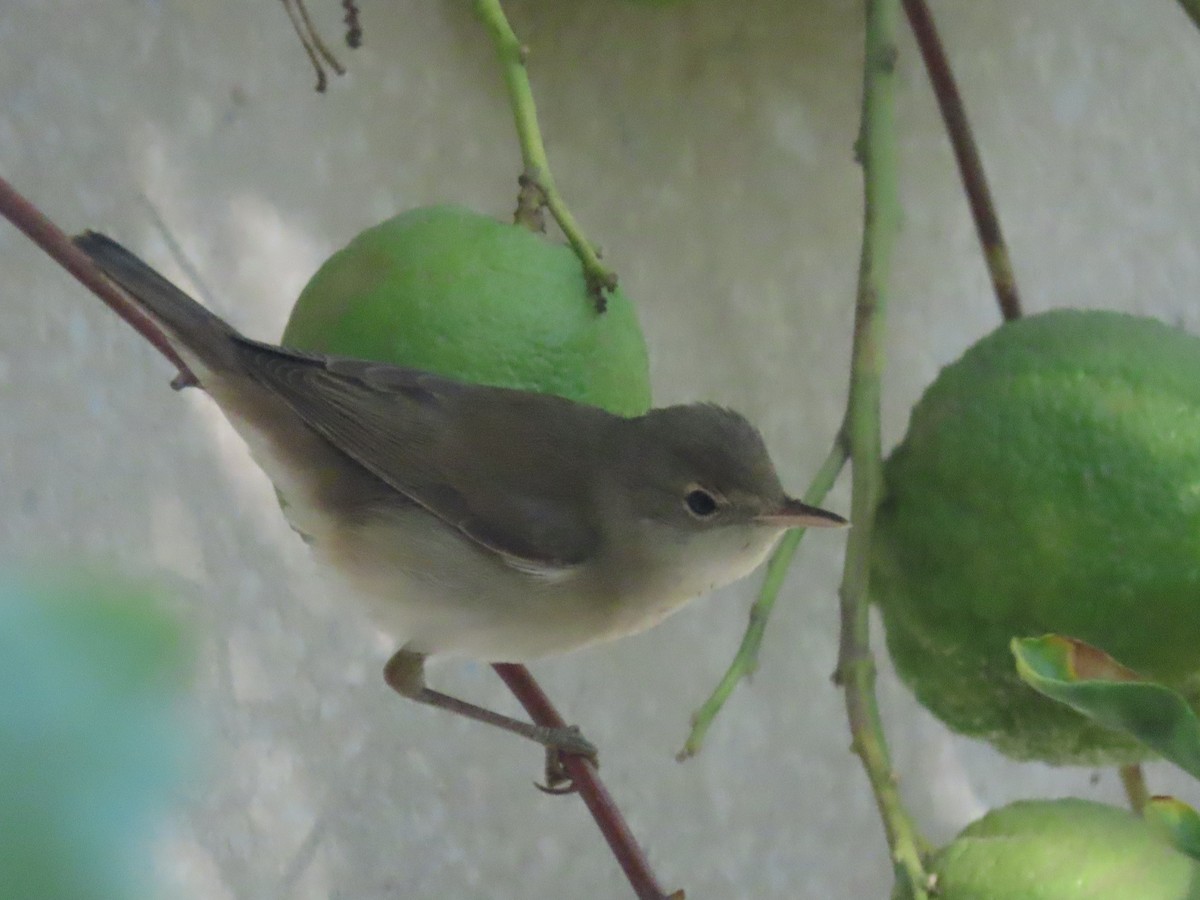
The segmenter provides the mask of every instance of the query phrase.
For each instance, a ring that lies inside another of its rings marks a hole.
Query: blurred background
[[[379,674],[394,645],[356,606],[325,590],[240,442],[201,394],[170,391],[171,368],[133,332],[8,225],[0,226],[0,568],[41,570],[95,564],[154,584],[194,635],[192,764],[145,862],[169,898],[492,898],[627,897],[627,887],[581,802],[536,793],[541,756],[520,740],[397,700]],[[505,218],[514,204],[519,155],[494,51],[465,0],[363,0],[364,48],[344,49],[338,2],[308,0],[315,21],[351,71],[321,95],[280,3],[221,0],[6,0],[0,8],[0,172],[66,230],[104,229],[202,296],[251,336],[276,339],[296,294],[323,259],[362,229],[411,206],[451,200]],[[828,450],[844,406],[861,217],[861,176],[851,157],[859,113],[863,4],[846,0],[694,1],[664,8],[612,0],[509,0],[505,7],[525,44],[551,163],[568,202],[638,305],[651,350],[657,403],[710,398],[741,410],[761,426],[788,486],[801,491]],[[698,602],[650,633],[532,667],[562,711],[602,748],[603,774],[665,884],[696,898],[886,897],[891,878],[883,835],[833,687],[841,536],[807,537],[766,637],[760,672],[731,699],[698,759],[675,763],[691,714],[723,672],[740,639],[758,576]],[[1029,313],[1064,305],[1137,311],[1200,332],[1200,170],[1195,155],[1200,89],[1200,36],[1173,2],[984,0],[933,5],[982,150]],[[915,46],[902,29],[899,116],[904,229],[895,261],[884,407],[885,446],[901,438],[910,407],[938,370],[999,321],[951,156]],[[879,690],[905,796],[932,838],[941,842],[989,807],[1017,797],[1072,795],[1122,802],[1116,772],[1010,763],[983,745],[950,736],[891,679],[885,660]],[[487,665],[447,664],[433,669],[433,684],[507,711],[516,708]],[[1149,766],[1152,791],[1190,793],[1164,766]],[[844,478],[826,505],[845,512],[850,497]],[[182,272],[167,235],[181,246],[199,279]]]

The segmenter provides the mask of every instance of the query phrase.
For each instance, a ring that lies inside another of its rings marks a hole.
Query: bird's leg
[[[479,722],[495,726],[533,741],[545,747],[547,751],[547,779],[551,788],[562,782],[561,765],[552,766],[551,759],[557,762],[557,753],[571,753],[596,761],[597,749],[574,727],[551,727],[532,724],[428,688],[424,680],[424,654],[402,648],[391,657],[384,668],[384,680],[400,695],[417,702],[449,711]]]

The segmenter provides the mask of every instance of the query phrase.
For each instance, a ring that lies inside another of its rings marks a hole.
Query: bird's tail
[[[157,324],[181,358],[200,376],[205,371],[219,371],[238,365],[235,340],[239,335],[229,324],[207,309],[117,242],[100,233],[88,231],[75,237],[73,242]]]

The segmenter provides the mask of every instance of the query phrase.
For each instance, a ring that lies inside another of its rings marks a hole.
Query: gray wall
[[[207,749],[156,857],[172,898],[626,897],[623,881],[580,803],[536,794],[539,754],[517,740],[396,701],[378,675],[394,642],[320,584],[260,474],[205,397],[168,390],[169,367],[125,326],[11,229],[0,226],[0,561],[90,561],[159,580],[196,625],[201,649],[194,685]],[[66,228],[104,227],[181,279],[143,195],[186,249],[220,310],[254,336],[277,336],[292,299],[321,260],[360,229],[411,205],[452,199],[504,217],[511,210],[518,160],[498,70],[465,1],[364,3],[367,48],[343,55],[352,72],[319,98],[279,3],[238,0],[5,0],[0,6],[0,170]],[[707,397],[737,407],[761,424],[789,485],[800,490],[825,454],[843,407],[860,223],[860,176],[850,157],[858,119],[861,4],[846,2],[699,2],[662,11],[611,0],[511,0],[510,15],[532,51],[533,78],[560,186],[641,307],[659,402]],[[766,639],[761,671],[732,701],[698,760],[674,763],[690,712],[707,693],[737,646],[757,577],[698,602],[651,633],[534,667],[562,708],[603,748],[603,772],[666,883],[696,898],[884,897],[889,880],[883,837],[832,686],[840,536],[810,535]],[[1170,0],[935,3],[982,146],[1029,309],[1079,305],[1146,312],[1200,331],[1200,165],[1197,161],[1200,39]],[[909,407],[940,367],[998,322],[945,139],[914,47],[903,35],[899,95],[905,228],[896,259],[884,420],[887,445],[901,437]],[[1020,796],[1069,794],[1118,799],[1115,773],[1009,764],[986,747],[950,737],[884,673],[880,688],[906,796],[933,837],[943,840],[987,807]],[[509,710],[514,707],[486,665],[435,668],[435,683]],[[313,0],[313,13],[336,41],[338,4]],[[1169,771],[1151,766],[1152,788],[1172,790]],[[842,482],[828,504],[845,511],[849,492]]]

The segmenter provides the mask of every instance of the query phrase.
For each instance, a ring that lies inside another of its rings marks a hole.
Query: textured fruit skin
[[[281,340],[286,347],[393,362],[473,382],[552,393],[628,416],[643,413],[650,405],[647,349],[632,305],[619,290],[608,296],[607,312],[600,314],[588,294],[579,261],[568,247],[554,244],[521,228],[452,205],[412,209],[365,231],[327,260],[300,294]]]
[[[939,900],[1193,900],[1200,897],[1200,863],[1174,848],[1140,819],[1124,810],[1090,801],[1071,799],[1023,801],[992,811],[966,828],[953,842],[938,852],[930,868],[936,875]]]
[[[1080,764],[1133,761],[1145,754],[1131,739],[1103,729],[1018,682],[1008,645],[1011,637],[1059,632],[1099,646],[1121,662],[1194,696],[1200,665],[1200,339],[1152,320],[1116,313],[1063,310],[1003,325],[942,372],[914,410],[906,438],[888,460],[873,552],[872,592],[884,615],[889,648],[898,671],[922,703],[956,731],[987,739],[1011,757]]]

